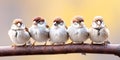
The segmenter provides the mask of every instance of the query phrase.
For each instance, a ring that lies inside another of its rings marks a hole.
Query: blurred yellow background
[[[119,44],[120,40],[119,39],[120,27],[119,29],[120,15],[120,0],[0,0],[0,35],[0,44],[1,46],[6,45],[11,45],[11,42],[7,33],[10,28],[11,24],[13,19],[18,18],[22,18],[24,23],[25,23],[27,27],[30,27],[32,23],[32,18],[34,18],[36,16],[40,16],[44,17],[47,21],[48,25],[50,25],[51,27],[52,22],[55,17],[59,16],[64,19],[65,22],[67,26],[70,26],[71,20],[74,16],[79,15],[83,16],[85,20],[85,23],[88,28],[91,26],[92,20],[94,16],[100,15],[104,17],[104,21],[109,29],[110,29],[110,38],[111,43],[118,44]],[[88,54],[85,56],[78,53],[79,54],[68,54],[50,55],[41,55],[23,56],[5,57],[0,57],[0,60],[28,60],[26,59],[31,60],[66,60],[100,60],[102,59],[107,60],[119,60],[120,58],[116,56],[112,55],[108,55],[94,54]]]

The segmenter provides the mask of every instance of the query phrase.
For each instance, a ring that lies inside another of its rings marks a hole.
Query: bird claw
[[[43,44],[46,45],[48,43],[46,42]]]
[[[16,44],[12,44],[12,47],[16,47]]]
[[[110,41],[105,41],[105,43],[110,44]]]
[[[65,45],[65,42],[61,43],[64,45]]]
[[[54,43],[50,44],[52,45],[56,44]]]
[[[79,43],[82,44],[84,44],[84,42]]]
[[[35,46],[36,41],[35,40],[31,46]]]
[[[92,40],[91,44],[93,45],[94,44]]]
[[[26,42],[24,45],[21,46],[25,47],[26,46]]]
[[[86,53],[81,53],[82,55],[86,55]]]
[[[104,41],[103,45],[111,44],[110,43],[110,41]]]
[[[68,43],[71,44],[73,44],[73,42]]]

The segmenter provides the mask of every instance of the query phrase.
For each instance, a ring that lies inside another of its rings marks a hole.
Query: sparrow
[[[72,41],[71,44],[76,43],[78,43],[83,44],[85,40],[86,42],[87,38],[88,40],[89,34],[88,30],[84,23],[84,20],[82,16],[75,16],[72,21],[71,26],[69,27],[67,31],[68,31],[69,36]]]
[[[18,45],[22,46],[26,46],[26,44],[29,40],[30,39],[30,35],[27,27],[26,28],[22,21],[22,19],[15,19],[15,21],[14,19],[11,27],[9,31],[8,30],[8,34],[10,38],[13,43],[12,47],[18,46]]]
[[[103,17],[101,16],[95,16],[92,23],[92,27],[89,29],[90,39],[92,41],[91,44],[95,44],[93,43],[100,44],[106,44],[110,43],[108,40],[109,35],[109,31],[105,24],[103,20]]]
[[[64,45],[68,38],[67,27],[66,27],[64,22],[63,19],[59,18],[61,17],[56,17],[53,22],[53,24],[50,30],[49,37],[50,35],[50,40],[52,43],[52,45],[56,45],[54,44],[58,45],[59,44],[63,44]]]
[[[49,40],[49,27],[46,23],[46,20],[44,18],[40,17],[35,17],[33,20],[33,24],[32,25],[29,29],[32,39],[34,39],[35,40],[33,44],[34,46],[36,41],[39,42],[43,42],[44,44],[45,45],[46,45],[48,40]]]

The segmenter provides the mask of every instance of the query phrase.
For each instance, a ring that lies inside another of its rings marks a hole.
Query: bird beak
[[[99,21],[97,21],[97,24],[100,25],[102,23]]]
[[[84,22],[80,22],[79,25],[81,28],[84,24]]]
[[[84,22],[80,22],[79,24],[84,24]]]
[[[43,22],[40,22],[40,24],[43,24]]]
[[[32,24],[37,25],[37,22],[35,21],[32,22],[34,23]]]
[[[55,26],[59,25],[55,22],[54,25]]]
[[[20,27],[21,25],[21,23],[18,23],[17,26]]]

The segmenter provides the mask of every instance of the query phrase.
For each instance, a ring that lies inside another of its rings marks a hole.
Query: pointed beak
[[[100,20],[99,22],[98,20],[97,23],[100,27],[101,23]]]
[[[32,22],[34,23],[32,24],[37,25],[37,22],[35,21]]]
[[[80,25],[83,25],[84,23],[85,22],[80,22]]]
[[[20,23],[18,23],[17,26],[19,27],[23,24]]]
[[[40,24],[43,24],[45,22],[40,22]]]
[[[55,26],[59,25],[55,22],[54,25]]]

